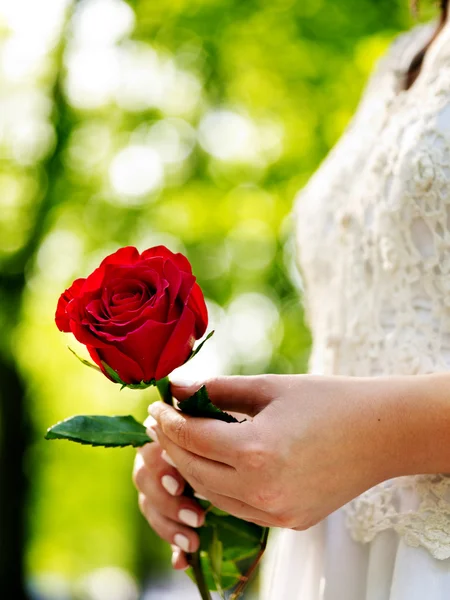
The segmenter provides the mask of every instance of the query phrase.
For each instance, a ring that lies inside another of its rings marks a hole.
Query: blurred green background
[[[87,275],[106,254],[127,243],[144,248],[160,243],[187,254],[207,298],[216,335],[190,367],[189,375],[200,378],[220,373],[305,372],[311,339],[301,317],[301,278],[296,274],[289,213],[295,196],[344,129],[355,108],[371,69],[397,32],[414,23],[405,0],[138,0],[127,3],[123,0],[0,0],[0,591],[9,590],[8,598],[134,600],[138,585],[169,573],[169,549],[153,535],[138,512],[131,477],[133,450],[98,450],[42,439],[47,426],[74,413],[131,413],[144,420],[151,393],[123,391],[77,362],[65,347],[76,343],[56,330],[53,319],[57,297],[74,278]],[[427,20],[437,12],[433,5],[423,6],[420,19]]]

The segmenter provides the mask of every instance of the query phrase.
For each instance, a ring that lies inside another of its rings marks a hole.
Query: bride
[[[188,418],[161,402],[151,406],[153,434],[160,442],[145,446],[137,455],[134,476],[142,512],[159,535],[173,544],[173,567],[186,567],[185,552],[198,548],[196,529],[204,521],[200,506],[182,494],[185,480],[215,505],[239,517],[273,527],[263,572],[262,593],[264,600],[450,600],[450,26],[447,0],[443,0],[440,21],[418,26],[397,37],[371,77],[359,107],[346,132],[297,199],[295,210],[300,263],[305,283],[305,306],[314,341],[307,375],[288,376],[222,377],[206,383],[214,404],[254,417],[234,428],[223,422]],[[173,393],[179,400],[188,396],[201,384],[175,383]]]

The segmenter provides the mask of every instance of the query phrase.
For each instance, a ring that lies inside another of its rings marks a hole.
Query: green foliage
[[[123,416],[113,416],[77,415],[66,419],[49,428],[46,434],[45,439],[49,440],[62,439],[68,440],[87,445],[95,446],[114,447],[123,447],[127,446],[140,447],[152,441],[147,435],[145,426],[135,420],[131,415]]]

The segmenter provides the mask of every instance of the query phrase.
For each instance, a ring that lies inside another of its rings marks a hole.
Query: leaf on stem
[[[127,446],[140,447],[152,441],[147,434],[145,426],[134,419],[131,415],[123,416],[108,416],[80,415],[71,417],[56,424],[48,429],[45,438],[49,440],[56,439],[64,439],[87,445],[111,447],[123,447]]]
[[[237,419],[231,415],[223,411],[212,403],[208,395],[206,387],[202,386],[199,390],[194,393],[191,397],[178,403],[178,406],[183,413],[196,417],[205,417],[224,421],[228,423],[240,423]]]

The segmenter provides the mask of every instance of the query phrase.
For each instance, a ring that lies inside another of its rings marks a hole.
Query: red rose
[[[141,255],[135,247],[125,247],[105,258],[99,267],[85,279],[77,279],[61,296],[58,302],[55,318],[56,324],[61,331],[73,333],[77,340],[86,345],[91,357],[107,376],[102,361],[117,372],[122,381],[129,384],[159,380],[184,363],[191,353],[195,340],[203,336],[207,327],[208,317],[203,295],[197,283],[188,260],[181,254],[175,254],[162,245],[146,250]]]

